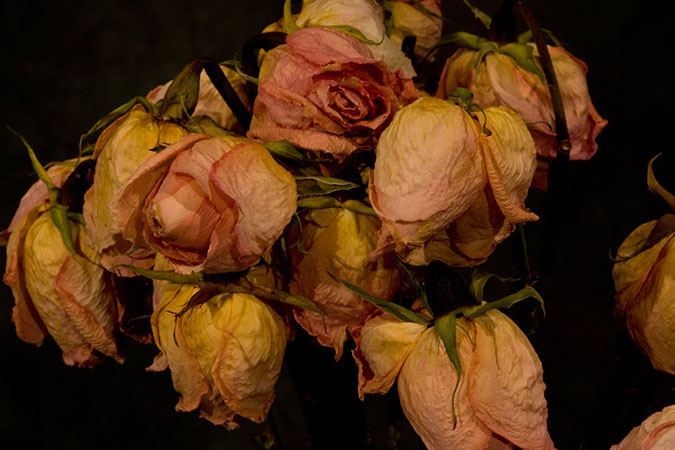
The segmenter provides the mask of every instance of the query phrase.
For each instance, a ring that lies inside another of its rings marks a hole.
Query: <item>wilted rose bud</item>
[[[655,369],[675,374],[675,215],[668,214],[657,221],[645,223],[634,230],[626,239],[618,249],[613,271],[613,275],[616,292],[615,314],[621,318],[625,318],[628,331],[635,342],[650,359]]]
[[[536,165],[536,155],[533,141],[524,123],[514,112],[505,107],[489,108],[472,116],[459,106],[440,99],[428,97],[421,99],[402,109],[382,135],[377,148],[377,157],[370,181],[370,197],[373,207],[384,222],[380,248],[393,244],[398,254],[408,263],[422,266],[436,259],[455,266],[480,264],[491,254],[495,246],[509,235],[516,224],[538,219],[523,206]]]
[[[442,23],[441,0],[422,0],[418,2],[410,0],[396,0],[390,2],[391,14],[391,24],[392,28],[389,34],[392,41],[400,47],[405,37],[412,36],[416,37],[415,50],[415,54],[419,57],[424,57],[434,47],[441,37],[442,29]]]
[[[360,325],[376,308],[328,274],[333,275],[358,286],[373,296],[388,300],[392,298],[398,287],[398,273],[392,253],[371,261],[367,260],[369,255],[375,248],[380,221],[375,217],[353,212],[345,208],[313,209],[303,217],[301,235],[291,235],[289,240],[298,242],[291,252],[294,271],[290,292],[313,300],[325,312],[323,317],[316,312],[296,308],[294,312],[296,319],[307,332],[318,338],[320,344],[335,348],[337,360],[341,357],[347,330]]]
[[[473,101],[484,108],[501,105],[511,108],[527,123],[536,145],[538,154],[545,158],[555,158],[557,146],[554,113],[548,86],[534,73],[524,69],[510,56],[496,52],[491,52],[481,56],[478,51],[462,49],[456,52],[446,63],[439,85],[438,97],[445,98],[457,87],[465,87],[474,93]],[[562,48],[550,46],[549,50],[561,93],[572,146],[569,158],[575,160],[586,160],[592,157],[597,150],[596,137],[607,124],[606,120],[602,119],[595,109],[590,98],[586,81],[587,66],[581,61]],[[476,67],[477,58],[482,57],[480,64]],[[538,54],[535,47],[534,54]]]
[[[107,272],[98,265],[98,255],[82,241],[82,226],[72,221],[71,230],[77,254],[72,254],[66,249],[61,235],[46,207],[37,206],[23,215],[16,224],[9,239],[7,265],[4,280],[12,289],[16,302],[12,317],[17,329],[17,335],[26,342],[40,345],[47,332],[52,336],[63,352],[63,360],[68,365],[91,366],[100,361],[95,352],[99,352],[122,362],[115,341],[116,312],[113,292]]]
[[[96,143],[94,156],[97,160],[93,185],[85,196],[83,212],[87,225],[86,231],[89,244],[102,254],[101,262],[108,270],[119,271],[118,264],[129,264],[148,267],[152,264],[152,253],[136,251],[131,244],[122,238],[123,225],[115,212],[114,205],[118,204],[122,189],[142,163],[154,156],[159,151],[172,144],[187,134],[187,130],[172,121],[156,118],[139,105],[114,122],[102,132]],[[131,208],[136,205],[126,204],[124,208]]]
[[[201,271],[215,273],[239,271],[255,265],[263,254],[271,248],[295,212],[297,195],[295,181],[292,175],[276,162],[262,145],[244,138],[228,137],[210,138],[200,134],[191,134],[147,160],[123,188],[110,207],[111,213],[123,227],[122,232],[124,239],[138,247],[149,248],[163,255],[180,272]]]
[[[230,130],[239,133],[243,131],[236,118],[225,101],[212,83],[205,71],[202,71],[199,80],[199,99],[193,112],[192,116],[197,119],[201,116],[206,116],[210,118],[221,128],[225,130]],[[246,80],[235,71],[221,65],[220,68],[236,93],[247,109],[250,109],[251,105],[246,90]],[[150,101],[155,103],[164,98],[168,89],[172,82],[167,83],[152,90],[147,96]]]
[[[430,450],[489,448],[488,445],[509,444],[525,449],[554,449],[547,430],[547,412],[541,363],[527,338],[508,317],[493,309],[473,320],[458,317],[456,331],[457,348],[462,371],[456,392],[457,374],[447,355],[446,349],[435,327],[428,328],[424,325],[401,322],[387,315],[370,320],[361,328],[354,354],[359,366],[359,393],[386,393],[397,377],[399,395],[403,411],[413,427]]]
[[[382,62],[375,59],[367,46],[348,34],[330,28],[305,28],[288,35],[286,43],[267,53],[261,66],[259,78],[259,92],[254,104],[253,119],[248,136],[268,141],[286,139],[305,149],[329,153],[342,160],[354,150],[374,147],[380,134],[391,121],[395,112],[419,96],[411,80],[389,70]]]
[[[667,450],[675,448],[675,405],[665,407],[662,411],[654,413],[650,416],[640,425],[636,427],[618,444],[611,447],[610,450]]]
[[[274,399],[274,387],[280,373],[287,337],[283,321],[270,307],[255,297],[247,294],[220,294],[199,305],[185,309],[192,296],[200,290],[192,286],[182,286],[176,289],[165,290],[163,302],[154,313],[151,319],[155,341],[162,353],[153,368],[161,368],[163,362],[169,365],[175,389],[182,395],[176,409],[180,411],[200,410],[201,416],[215,424],[224,425],[231,429],[236,428],[243,417],[259,423],[264,420]]]

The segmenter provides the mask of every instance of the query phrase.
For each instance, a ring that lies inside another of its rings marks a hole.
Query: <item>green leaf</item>
[[[366,205],[362,202],[357,200],[347,200],[341,204],[343,208],[359,214],[367,215],[380,218],[379,217],[372,207]]]
[[[424,317],[402,306],[392,302],[378,298],[369,294],[360,288],[328,272],[329,276],[346,286],[349,289],[358,294],[363,298],[383,311],[390,314],[402,321],[424,324],[429,323]]]
[[[359,185],[348,181],[335,178],[318,176],[298,176],[294,178],[296,179],[298,195],[301,196],[326,195],[335,192],[353,189],[359,187]]]
[[[287,34],[300,30],[299,29],[293,18],[292,7],[291,0],[284,0],[283,17],[283,31]]]
[[[24,146],[27,150],[32,166],[38,177],[43,183],[47,186],[48,190],[53,189],[58,189],[54,183],[50,179],[44,167],[40,162],[37,157],[34,151],[30,145],[27,141],[22,135],[11,128],[7,127],[8,130],[14,134],[20,139]]]
[[[648,167],[647,184],[650,191],[654,194],[662,198],[673,212],[675,212],[675,196],[664,188],[658,181],[655,176],[653,172],[653,162],[662,154],[660,153],[649,160]]]
[[[304,156],[292,143],[287,140],[278,140],[280,141],[268,142],[263,144],[268,151],[275,157],[299,163],[315,163],[319,161],[315,160],[312,160]]]
[[[397,254],[394,254],[397,262],[412,282],[415,288],[417,296],[420,301],[425,309],[433,316],[433,311],[429,303],[427,296],[426,291],[422,285],[419,280],[415,275],[400,258]]]
[[[341,202],[332,197],[328,196],[323,196],[317,195],[298,199],[297,204],[297,208],[321,209],[330,208],[336,208],[342,206]]]
[[[517,281],[513,278],[507,277],[502,277],[489,273],[481,271],[477,269],[472,272],[471,276],[471,280],[469,286],[469,291],[474,298],[479,302],[481,302],[484,300],[483,295],[485,286],[491,278],[495,278],[503,282]]]
[[[533,32],[530,30],[520,33],[517,37],[516,42],[520,44],[526,44],[532,40],[533,38]]]
[[[82,213],[77,213],[67,212],[67,218],[72,221],[76,222],[83,226],[86,226],[86,222]]]
[[[456,371],[457,375],[457,380],[453,391],[452,404],[453,428],[457,423],[457,418],[455,410],[455,395],[458,389],[462,373],[461,361],[459,357],[457,346],[456,332],[457,324],[457,319],[454,313],[448,313],[434,320],[434,323],[444,345],[449,359]]]
[[[255,284],[248,280],[247,281],[251,284],[252,288],[247,292],[253,295],[281,302],[307,310],[313,311],[318,313],[322,316],[324,316],[323,311],[311,300],[302,296],[290,294],[290,293],[274,288]]]
[[[192,113],[198,101],[199,96],[200,74],[204,68],[205,58],[196,58],[185,65],[170,85],[163,100],[160,111],[163,116],[177,119],[184,118],[186,111],[188,115]]]
[[[485,27],[489,30],[491,25],[491,20],[492,20],[490,16],[479,9],[470,4],[469,0],[463,0],[465,4],[473,13],[476,18],[482,22]]]
[[[364,36],[361,31],[354,27],[347,25],[334,25],[326,26],[322,25],[322,27],[325,27],[339,30],[356,38],[360,41],[366,44],[371,45],[377,45],[381,44],[384,40],[386,34],[383,34],[379,42],[373,41]]]
[[[168,281],[180,284],[200,285],[203,281],[203,277],[201,273],[193,272],[190,274],[179,274],[173,271],[159,271],[141,268],[131,265],[122,265],[120,266],[133,271],[138,274],[154,280]]]
[[[67,206],[57,204],[50,206],[49,209],[52,221],[59,231],[65,247],[71,254],[75,255],[75,251],[70,224],[67,213]]]
[[[510,43],[500,47],[499,51],[512,57],[521,68],[537,75],[542,83],[546,85],[546,79],[544,74],[540,67],[536,64],[533,47],[524,44],[514,43]]]
[[[500,308],[508,308],[519,302],[529,298],[534,298],[539,302],[545,314],[543,298],[540,295],[532,286],[527,286],[515,293],[494,301],[480,305],[464,309],[462,312],[465,317],[472,319],[490,310]]]
[[[434,45],[437,47],[439,46],[453,43],[461,47],[469,48],[475,50],[480,49],[483,44],[487,42],[487,40],[476,35],[470,33],[464,32],[456,32],[451,34],[441,37],[439,41]]]

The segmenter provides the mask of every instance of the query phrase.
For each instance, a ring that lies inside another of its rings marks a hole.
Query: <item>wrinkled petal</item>
[[[610,450],[669,450],[675,447],[675,404],[651,415],[640,425],[636,427],[618,444],[612,446]]]
[[[415,49],[415,53],[418,57],[422,57],[426,56],[427,52],[433,48],[439,40],[441,36],[443,22],[440,17],[435,17],[417,7],[413,2],[399,1],[393,1],[391,4],[391,13],[392,29],[390,33],[391,40],[400,48],[405,37],[410,36],[416,37]],[[419,3],[429,11],[438,16],[442,14],[440,0],[423,0]],[[433,61],[433,56],[429,59]]]

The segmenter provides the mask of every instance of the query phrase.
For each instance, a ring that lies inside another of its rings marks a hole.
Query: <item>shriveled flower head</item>
[[[312,210],[302,218],[302,234],[296,233],[289,238],[291,242],[296,241],[298,245],[293,248],[291,253],[294,271],[291,292],[313,300],[325,312],[323,317],[316,312],[298,309],[294,310],[295,318],[308,333],[317,337],[320,344],[335,348],[337,360],[341,356],[347,331],[363,323],[366,317],[374,312],[374,307],[328,274],[331,274],[358,286],[374,296],[388,300],[392,298],[398,287],[398,274],[392,254],[385,255],[373,261],[368,260],[369,254],[375,249],[380,221],[375,217],[353,212],[344,208]]]
[[[124,239],[140,248],[149,248],[167,258],[178,272],[202,271],[216,273],[239,271],[253,266],[272,246],[290,220],[296,209],[296,186],[293,176],[276,162],[262,145],[244,138],[228,137],[209,138],[200,134],[191,134],[145,162],[123,188],[110,210],[124,226],[122,232]]]
[[[463,449],[467,450],[487,448],[491,444],[510,444],[525,449],[554,449],[547,430],[547,412],[541,363],[527,338],[509,318],[494,309],[474,319],[458,318],[456,330],[457,346],[462,372],[456,391],[457,372],[449,360],[444,344],[435,327],[399,321],[388,315],[376,317],[366,322],[360,331],[354,356],[359,366],[359,394],[372,393],[386,393],[396,380],[401,404],[406,416],[429,450]]]
[[[405,38],[412,35],[416,38],[415,53],[418,57],[424,57],[434,47],[441,37],[443,20],[442,22],[441,0],[422,0],[418,2],[410,0],[395,0],[390,2],[391,14],[391,30],[389,34],[392,41],[400,48]]]
[[[528,124],[536,145],[538,154],[545,158],[555,158],[557,148],[554,115],[549,89],[535,73],[525,70],[510,56],[496,52],[488,52],[477,65],[477,59],[481,57],[478,51],[462,49],[456,52],[446,63],[439,85],[438,97],[445,98],[457,87],[465,87],[474,93],[474,101],[484,108],[492,106],[506,106],[512,109]],[[572,146],[569,158],[575,160],[586,160],[592,157],[597,151],[596,137],[607,124],[606,120],[602,119],[595,109],[590,98],[586,81],[587,66],[561,47],[548,47],[561,92]]]
[[[168,364],[171,371],[174,387],[182,395],[175,409],[182,411],[199,410],[202,417],[218,425],[224,425],[230,429],[236,428],[243,418],[258,422],[264,421],[274,398],[274,388],[280,372],[287,339],[283,321],[270,307],[255,297],[247,294],[221,294],[189,310],[185,309],[191,297],[200,290],[192,286],[182,286],[176,289],[165,289],[164,300],[154,313],[151,320],[155,341],[163,354],[155,361],[153,369],[160,369]]]
[[[305,28],[288,35],[286,43],[267,53],[261,66],[259,78],[259,92],[254,104],[252,125],[247,135],[267,141],[286,139],[302,148],[331,154],[341,160],[354,150],[374,147],[381,132],[387,127],[397,110],[417,98],[418,94],[411,80],[390,71],[382,62],[375,60],[369,49],[355,38],[341,31],[327,28]]]
[[[97,141],[94,156],[97,160],[93,185],[85,196],[83,212],[87,225],[86,231],[89,244],[102,254],[102,264],[110,270],[118,271],[117,264],[126,263],[147,267],[152,262],[152,254],[134,251],[133,246],[122,238],[123,225],[114,207],[120,203],[119,197],[123,188],[144,162],[156,155],[158,151],[174,143],[187,134],[187,130],[171,121],[156,118],[139,105],[135,107],[104,130]],[[126,209],[135,205],[125,204]]]
[[[7,247],[8,257],[4,280],[12,289],[16,302],[12,316],[19,337],[26,342],[40,345],[47,333],[51,335],[62,350],[64,362],[69,365],[91,366],[101,361],[96,351],[122,362],[115,340],[117,316],[114,297],[108,274],[98,263],[98,255],[81,239],[83,231],[81,225],[71,222],[71,228],[76,254],[71,254],[65,247],[61,234],[52,221],[51,215],[45,206],[37,206],[22,215],[14,227]]]
[[[655,369],[675,374],[675,215],[669,214],[656,221],[651,221],[640,226],[631,233],[618,249],[613,271],[613,275],[616,292],[615,314],[620,318],[625,319],[628,330],[634,341],[650,359]]]
[[[377,148],[377,157],[370,181],[370,198],[374,208],[384,223],[380,246],[395,245],[397,253],[412,265],[424,265],[433,260],[439,260],[451,265],[474,265],[484,261],[497,244],[508,236],[516,224],[538,219],[524,207],[524,201],[537,164],[533,141],[521,119],[512,111],[504,107],[489,108],[472,116],[457,104],[427,96],[401,110],[382,136]]]
[[[610,450],[667,450],[675,448],[675,405],[671,405],[658,412],[651,415],[641,424],[637,426],[618,444],[612,446]]]

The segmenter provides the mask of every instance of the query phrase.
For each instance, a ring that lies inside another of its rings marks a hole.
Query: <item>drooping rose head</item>
[[[229,137],[209,138],[203,135],[192,134],[159,153],[142,165],[120,194],[119,201],[111,207],[124,226],[123,237],[138,247],[147,247],[165,256],[178,272],[202,271],[216,273],[239,271],[253,266],[272,246],[290,220],[296,209],[296,186],[293,176],[276,162],[262,145],[243,138]]]
[[[102,254],[101,262],[107,269],[118,271],[117,263],[131,263],[138,266],[148,266],[152,260],[152,255],[145,252],[135,252],[132,245],[122,238],[122,225],[118,215],[114,213],[114,205],[119,204],[119,196],[124,186],[136,172],[139,166],[163,149],[187,134],[187,130],[172,121],[156,118],[139,105],[114,122],[102,132],[97,141],[94,156],[97,160],[93,184],[85,196],[83,212],[87,224],[86,235],[90,245]],[[124,208],[131,208],[135,205],[125,204]],[[135,253],[132,260],[126,256]]]
[[[218,425],[224,425],[230,429],[236,428],[243,418],[258,422],[264,421],[274,398],[274,388],[280,372],[286,345],[286,331],[282,319],[267,305],[255,297],[247,294],[220,294],[179,317],[174,314],[183,310],[189,300],[200,289],[190,286],[182,286],[176,289],[165,290],[165,299],[154,313],[151,320],[155,341],[162,353],[152,367],[156,369],[169,366],[175,389],[182,395],[176,409],[182,411],[200,410],[201,416]]]
[[[651,415],[641,424],[637,426],[618,444],[612,446],[609,450],[666,450],[675,448],[675,405],[671,405],[658,412]]]
[[[650,359],[655,369],[675,374],[675,215],[666,215],[658,221],[651,221],[640,226],[632,232],[618,249],[613,271],[613,275],[616,292],[615,314],[626,321],[627,328],[634,341]],[[655,233],[661,229],[661,234]]]
[[[380,222],[377,218],[353,212],[344,208],[312,210],[302,218],[302,234],[289,236],[290,241],[296,240],[304,251],[300,252],[297,246],[291,250],[294,273],[290,288],[292,293],[311,299],[323,310],[324,317],[313,311],[294,309],[295,318],[308,333],[317,337],[320,344],[335,348],[337,360],[341,357],[347,330],[359,325],[376,309],[359,296],[331,277],[329,273],[358,286],[374,296],[389,300],[396,293],[399,278],[395,262],[392,254],[385,255],[373,261],[368,261],[369,254],[375,249]]]
[[[454,266],[480,264],[491,254],[497,244],[508,236],[516,224],[537,219],[523,205],[536,165],[536,155],[533,142],[523,121],[512,111],[505,108],[486,108],[482,114],[470,115],[458,105],[435,98],[423,98],[401,110],[382,136],[377,148],[377,157],[370,181],[370,198],[374,208],[384,223],[379,246],[394,245],[398,254],[407,262],[416,265],[424,265],[435,259]]]
[[[465,87],[474,93],[473,101],[485,108],[492,106],[506,106],[512,109],[528,124],[536,145],[538,154],[544,158],[555,158],[557,145],[554,114],[549,89],[537,75],[520,67],[512,57],[496,52],[490,52],[484,55],[478,67],[474,68],[480,55],[477,51],[462,49],[456,52],[446,63],[439,85],[437,96],[444,99],[457,87]],[[586,81],[587,66],[561,47],[548,47],[561,92],[572,146],[570,158],[574,160],[587,160],[597,152],[596,137],[607,124],[606,120],[602,119],[591,102]]]
[[[416,38],[414,53],[419,57],[424,57],[434,47],[441,37],[443,20],[442,22],[441,0],[422,0],[417,3],[410,0],[397,0],[390,2],[391,12],[391,26],[390,37],[395,44],[400,48],[405,37],[412,36]]]
[[[337,30],[325,28],[305,28],[288,35],[286,44],[269,51],[263,60],[259,77],[259,92],[254,104],[252,125],[247,135],[267,141],[287,139],[301,148],[330,153],[340,160],[356,149],[374,147],[380,134],[390,122],[397,110],[417,98],[418,94],[411,80],[391,71],[381,62],[374,59],[369,49],[355,38]]]
[[[474,319],[458,318],[456,332],[457,346],[462,372],[456,393],[457,373],[449,359],[443,342],[435,327],[401,322],[388,315],[373,318],[362,327],[354,355],[359,366],[359,391],[361,395],[365,393],[386,393],[396,379],[402,410],[429,450],[488,448],[492,444],[510,444],[525,449],[554,449],[547,430],[547,412],[541,363],[526,337],[508,317],[497,311],[490,311]],[[456,424],[453,417],[453,403]]]
[[[52,336],[63,352],[63,360],[67,365],[91,366],[101,361],[95,352],[99,352],[122,362],[115,339],[117,318],[113,291],[110,284],[109,274],[98,264],[98,255],[82,240],[83,228],[80,224],[71,222],[71,232],[77,253],[71,254],[65,247],[61,234],[52,221],[51,215],[45,206],[36,206],[24,214],[14,226],[7,248],[8,257],[4,280],[12,289],[16,302],[12,316],[19,337],[26,342],[40,345],[47,333]]]

